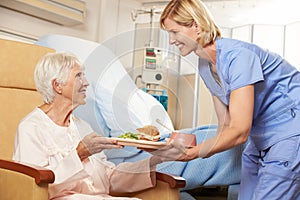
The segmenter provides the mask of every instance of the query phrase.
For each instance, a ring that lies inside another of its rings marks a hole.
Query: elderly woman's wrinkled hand
[[[91,134],[85,136],[82,141],[81,140],[77,147],[77,152],[81,160],[83,160],[93,154],[98,153],[105,149],[122,148],[123,146],[117,144],[117,141],[106,137],[101,136],[95,133],[91,133]]]

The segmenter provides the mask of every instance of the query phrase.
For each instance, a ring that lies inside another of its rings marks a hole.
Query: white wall
[[[284,43],[285,39],[284,32],[284,26],[280,25],[253,25],[253,43],[254,43],[264,48],[283,56],[284,52]]]
[[[45,34],[53,33],[58,34],[64,34],[78,37],[95,41],[98,39],[97,31],[99,20],[98,21],[99,15],[99,11],[101,7],[101,0],[88,0],[86,1],[88,13],[87,14],[86,22],[85,24],[68,27],[59,25],[49,22],[24,14],[17,12],[1,7],[0,8],[0,29],[3,29],[21,33],[37,38]]]
[[[251,42],[252,40],[252,25],[246,25],[242,26],[236,27],[232,29],[232,38],[248,42]]]
[[[289,62],[295,66],[300,70],[300,58],[299,54],[300,40],[300,36],[299,38],[300,32],[300,22],[296,22],[298,23],[294,23],[286,25],[285,30],[285,49],[284,53],[285,57]]]
[[[86,0],[87,10],[86,20],[84,24],[68,27],[59,25],[24,14],[0,7],[0,30],[15,32],[30,36],[34,39],[46,34],[63,34],[98,42],[101,42],[111,38],[117,34],[124,31],[133,30],[134,28],[134,22],[130,19],[130,11],[142,5],[133,0]]]

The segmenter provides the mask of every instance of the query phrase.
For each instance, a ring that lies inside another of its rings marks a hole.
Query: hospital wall
[[[85,19],[83,24],[80,24],[72,26],[64,26],[60,25],[28,15],[0,6],[0,36],[11,36],[18,40],[18,34],[27,37],[20,37],[21,40],[26,40],[28,37],[29,42],[33,41],[43,35],[48,34],[63,34],[77,37],[98,42],[102,42],[113,37],[122,32],[132,30],[134,29],[135,23],[131,20],[130,15],[131,11],[136,8],[141,7],[141,4],[133,0],[85,0],[87,10]]]

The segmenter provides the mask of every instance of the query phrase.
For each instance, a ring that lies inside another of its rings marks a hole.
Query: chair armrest
[[[185,179],[181,177],[168,174],[165,174],[160,172],[156,172],[156,184],[154,187],[146,189],[141,191],[128,193],[109,193],[113,196],[124,197],[136,197],[145,200],[155,200],[159,199],[170,200],[179,200],[180,198],[180,188],[181,188],[185,187],[186,183]]]
[[[53,183],[55,179],[55,177],[54,173],[50,170],[42,167],[26,164],[21,163],[19,162],[7,160],[4,160],[0,159],[0,168],[6,169],[8,170],[15,171],[20,173],[25,174],[35,179],[36,184],[40,185],[46,183]]]
[[[168,183],[171,188],[181,188],[185,187],[186,183],[185,179],[182,177],[169,174],[162,173],[160,172],[156,172],[156,179],[164,182]]]

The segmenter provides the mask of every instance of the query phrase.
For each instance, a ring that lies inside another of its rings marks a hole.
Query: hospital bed
[[[137,127],[141,127],[147,124],[158,126],[162,140],[170,135],[170,131],[164,127],[174,129],[170,118],[162,105],[152,96],[137,88],[118,58],[108,47],[102,44],[64,35],[45,35],[38,40],[36,44],[52,48],[58,51],[69,51],[77,55],[84,62],[87,80],[91,83],[87,93],[87,104],[78,108],[75,113],[82,118],[89,122],[97,133],[110,137],[116,137],[125,132],[130,131],[135,132]],[[187,162],[169,162],[158,165],[158,171],[172,174],[184,177],[186,180],[186,185],[181,191],[187,191],[204,186],[217,186],[224,185],[229,186],[229,195],[228,199],[236,199],[237,188],[240,180],[241,158],[241,153],[244,146],[240,146],[235,148],[215,155],[206,159],[198,159]],[[151,156],[146,152],[139,150],[134,147],[126,147],[121,150],[112,150],[106,151],[106,154],[111,161],[115,163],[125,162],[133,162]],[[198,143],[207,138],[216,134],[216,125],[209,125],[195,128],[180,130],[179,131],[196,135]],[[158,118],[165,126],[158,125],[157,120]]]
[[[0,83],[0,138],[0,200],[21,200],[25,199],[36,200],[44,200],[48,199],[48,185],[54,182],[55,176],[52,171],[42,167],[35,166],[25,163],[11,161],[14,147],[14,138],[17,126],[21,119],[36,107],[42,103],[41,95],[35,90],[35,86],[33,78],[33,73],[35,66],[40,58],[47,53],[56,51],[54,49],[15,41],[0,39],[0,72],[1,76]],[[185,180],[180,177],[171,176],[157,171],[156,176],[156,186],[139,192],[122,194],[113,194],[124,196],[135,196],[147,200],[155,200],[159,198],[172,200],[179,199],[179,189],[185,186]],[[29,150],[32,147],[28,146]]]

